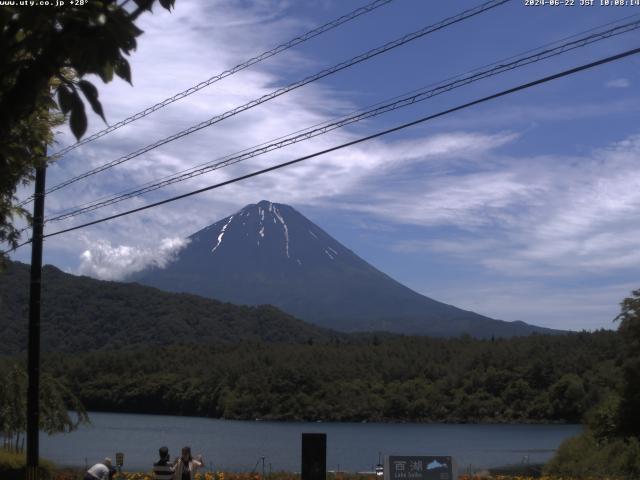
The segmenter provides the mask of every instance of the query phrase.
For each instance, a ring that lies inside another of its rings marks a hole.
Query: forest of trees
[[[352,342],[337,339],[332,343],[310,343],[294,345],[247,342],[236,345],[206,346],[190,345],[123,349],[118,351],[78,354],[49,354],[44,363],[51,374],[64,380],[90,410],[197,415],[231,419],[355,421],[486,422],[580,422],[586,411],[620,388],[621,377],[619,336],[612,331],[561,336],[534,336],[510,339],[476,340],[470,338],[438,339],[414,337],[360,338]],[[2,359],[5,364],[17,361],[14,356]]]
[[[75,352],[118,349],[129,346],[168,345],[178,343],[206,344],[235,343],[245,340],[259,340],[270,342],[292,343],[329,341],[340,334],[304,322],[270,305],[256,307],[240,306],[187,294],[170,293],[142,285],[103,281],[68,274],[52,266],[45,266],[43,270],[42,314],[42,351]],[[0,273],[0,330],[2,334],[0,354],[15,354],[26,350],[27,342],[29,279],[29,265],[7,261],[6,270]]]
[[[588,411],[584,418],[586,428],[583,433],[564,442],[553,459],[545,468],[549,473],[565,476],[574,476],[580,478],[612,478],[635,479],[640,478],[640,288],[622,302],[620,315],[616,318],[621,322],[618,331],[620,349],[616,363],[620,371],[620,386],[612,390],[596,405]]]

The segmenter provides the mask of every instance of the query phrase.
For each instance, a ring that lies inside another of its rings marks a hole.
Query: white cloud
[[[578,272],[640,268],[640,253],[635,245],[640,235],[640,171],[637,167],[637,159],[640,154],[640,134],[579,158],[546,157],[530,158],[504,158],[489,164],[484,163],[464,173],[442,175],[411,182],[409,190],[404,185],[402,195],[399,189],[388,188],[369,199],[367,204],[356,204],[356,209],[393,221],[430,227],[453,226],[468,232],[469,242],[461,234],[451,241],[446,240],[414,243],[411,239],[395,244],[399,252],[421,247],[437,252],[473,258],[481,265],[512,275],[572,275]]]
[[[515,207],[526,205],[542,193],[543,187],[532,183],[525,182],[514,172],[503,172],[494,171],[455,175],[440,176],[414,181],[409,185],[402,185],[404,194],[400,196],[398,190],[387,189],[375,195],[375,201],[355,206],[361,211],[376,215],[380,215],[399,222],[430,226],[449,225],[467,229],[513,223],[521,213],[515,211]]]
[[[396,252],[403,253],[411,253],[429,251],[454,256],[465,256],[471,253],[485,252],[492,249],[498,248],[501,246],[500,242],[492,239],[442,240],[444,239],[435,239],[433,240],[401,240],[391,245],[391,249]]]
[[[627,88],[631,86],[631,81],[625,78],[617,78],[609,81],[604,85],[608,88]]]
[[[492,106],[490,115],[481,110],[470,109],[458,115],[443,118],[440,123],[443,127],[456,129],[468,128],[469,124],[481,129],[512,128],[529,128],[533,125],[555,122],[559,124],[572,121],[579,122],[591,119],[595,122],[599,119],[608,116],[616,116],[640,112],[640,98],[628,98],[603,101],[581,102],[576,104],[559,101],[553,97],[543,103],[523,103],[517,100],[499,105]]]
[[[80,255],[81,263],[76,273],[108,280],[117,280],[122,279],[128,275],[140,271],[149,266],[165,267],[167,263],[173,259],[180,249],[187,245],[189,241],[179,238],[164,238],[156,248],[142,248],[137,246],[123,245],[114,246],[107,241],[100,241],[94,242]]]

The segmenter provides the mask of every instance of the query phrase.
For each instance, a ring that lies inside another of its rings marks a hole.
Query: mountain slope
[[[321,326],[349,332],[382,330],[407,334],[424,334],[438,336],[451,336],[466,333],[478,337],[525,335],[533,332],[548,333],[552,331],[518,322],[502,322],[436,301],[407,288],[364,261],[290,206],[263,201],[246,207],[238,212],[191,235],[189,243],[166,268],[150,268],[133,276],[131,280],[175,292],[186,292],[246,305],[272,304],[299,318]]]
[[[302,343],[311,339],[318,342],[328,341],[338,335],[298,320],[270,306],[254,307],[237,306],[187,294],[169,293],[145,286],[103,281],[67,274],[52,266],[45,266],[43,270],[42,331],[42,348],[46,351],[75,352],[93,350],[110,350],[127,346],[149,345],[235,343],[247,340],[260,340],[271,342]],[[0,330],[2,334],[0,354],[11,354],[26,350],[27,340],[29,266],[18,262],[8,262],[7,270],[0,273]]]

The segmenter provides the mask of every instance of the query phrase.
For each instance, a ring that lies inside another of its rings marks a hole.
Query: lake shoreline
[[[132,471],[146,471],[157,457],[160,446],[167,446],[173,459],[184,445],[190,446],[193,452],[204,456],[206,468],[210,470],[236,472],[252,470],[260,458],[265,457],[267,465],[271,464],[273,471],[300,471],[301,433],[325,433],[327,437],[327,470],[353,471],[373,471],[379,455],[451,455],[463,472],[471,465],[477,471],[524,463],[539,464],[548,461],[564,440],[581,432],[583,427],[579,425],[431,424],[407,423],[283,422],[222,420],[201,417],[108,413],[90,411],[92,424],[82,426],[75,432],[51,436],[40,434],[41,454],[57,464],[82,467],[108,457],[114,458],[116,451],[125,453],[125,468]]]
[[[354,424],[409,425],[409,424],[430,425],[526,425],[534,426],[539,425],[577,426],[582,426],[584,424],[559,421],[550,421],[542,420],[538,421],[524,420],[516,422],[512,421],[493,421],[486,419],[475,421],[426,421],[418,419],[416,420],[398,420],[388,419],[339,421],[333,420],[314,420],[295,418],[255,418],[251,419],[218,417],[210,416],[194,415],[186,413],[158,412],[127,410],[103,409],[91,409],[88,413],[90,419],[91,413],[131,415],[168,416],[183,418],[196,418],[234,422],[279,423],[307,423],[330,424]]]
[[[533,465],[528,468],[507,467],[470,473],[458,472],[455,478],[469,480],[481,478],[489,480],[494,478],[502,480],[520,480],[537,478],[541,476],[543,465]],[[206,469],[199,469],[196,474],[196,478],[202,480],[263,480],[260,472],[250,471],[243,472],[227,471],[210,471]],[[375,472],[327,471],[327,480],[377,480]],[[68,480],[75,480],[81,478],[86,470],[75,467],[56,467],[55,472],[56,478]],[[151,469],[144,471],[131,471],[124,469],[113,480],[153,480]],[[278,471],[265,473],[264,480],[300,480],[300,472],[296,471]]]

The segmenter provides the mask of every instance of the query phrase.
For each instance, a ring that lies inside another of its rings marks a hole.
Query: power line
[[[59,158],[77,148],[112,132],[126,125],[142,118],[166,106],[190,95],[210,85],[260,62],[276,55],[311,39],[365,14],[369,13],[395,0],[376,0],[368,4],[320,26],[273,48],[216,75],[145,109],[118,122],[74,144],[68,146],[54,153],[50,158]]]
[[[71,151],[106,135],[128,124],[147,116],[156,111],[225,78],[293,47],[352,20],[360,16],[373,11],[382,6],[395,0],[376,0],[371,3],[359,8],[293,39],[216,75],[200,83],[161,101],[98,132],[56,152],[48,157],[53,160],[60,158]],[[17,205],[22,206],[32,201],[34,196],[29,196]]]
[[[32,239],[29,239],[8,250],[2,252],[2,255],[7,255],[17,250],[22,247],[31,243],[32,243]]]
[[[593,62],[576,67],[517,86],[437,113],[429,115],[407,123],[394,127],[336,146],[292,160],[206,187],[150,204],[79,225],[44,235],[44,239],[77,230],[159,206],[257,176],[289,166],[313,158],[367,141],[392,133],[477,105],[564,77],[622,59],[640,53],[640,48],[635,48],[615,55],[609,56]],[[31,240],[22,244],[23,245],[30,242]]]
[[[434,82],[425,86],[356,110],[346,116],[352,116],[380,106],[386,103],[400,99],[408,95],[419,93],[427,88],[441,85],[493,66],[497,66],[531,53],[544,49],[595,31],[634,18],[640,17],[640,14],[633,14],[562,38],[491,63],[447,78],[438,82]],[[198,170],[215,162],[230,158],[235,155],[244,154],[258,148],[299,133],[307,132],[312,129],[326,125],[337,120],[327,120],[316,124],[242,150],[214,160],[202,163],[193,167],[146,182],[133,189],[126,189],[113,194],[108,194],[91,201],[72,207],[66,208],[56,213],[56,217],[64,215],[73,211],[92,206],[100,202],[127,196],[134,191],[142,190],[144,187],[157,185],[156,183]],[[606,38],[629,31],[615,31],[630,26],[636,22],[632,22],[611,29],[612,33]],[[602,32],[595,35],[605,35],[610,32]],[[604,40],[605,38],[600,38],[595,41]],[[51,218],[50,222],[58,218]],[[28,227],[20,231],[24,232]]]
[[[625,58],[640,53],[640,48],[636,48],[548,76],[502,91],[498,93],[439,112],[365,137],[286,162],[206,187],[150,204],[79,225],[44,235],[44,239],[77,230],[169,203],[201,193],[257,176],[276,170],[319,156],[357,144],[413,126],[498,98],[589,69]],[[8,254],[31,242],[30,239],[3,253]]]
[[[108,206],[183,181],[241,162],[246,160],[329,132],[348,125],[421,102],[465,85],[571,51],[640,28],[640,19],[586,36],[545,50],[535,49],[536,53],[523,57],[509,57],[517,59],[510,62],[502,61],[491,63],[488,68],[474,70],[476,74],[460,78],[448,83],[440,82],[438,87],[425,91],[426,87],[420,90],[415,90],[404,96],[396,96],[388,103],[380,102],[367,110],[363,110],[337,120],[326,122],[262,144],[252,149],[247,149],[227,156],[154,181],[148,182],[140,187],[88,203],[77,207],[73,207],[45,221],[49,222],[64,220]]]
[[[640,21],[636,21],[565,44],[507,64],[501,64],[490,70],[448,84],[426,92],[418,90],[413,91],[411,96],[402,98],[401,96],[394,97],[398,101],[385,105],[381,102],[376,104],[377,108],[362,111],[356,115],[351,115],[337,121],[321,123],[298,132],[305,132],[298,135],[283,137],[257,146],[255,150],[248,149],[228,156],[224,160],[213,164],[214,160],[155,181],[148,182],[137,189],[124,191],[77,207],[68,208],[62,213],[46,221],[53,221],[62,220],[98,209],[178,182],[183,181],[238,162],[323,134],[346,125],[353,123],[413,104],[481,79],[530,64],[607,38],[634,30],[640,27]]]
[[[54,192],[78,181],[101,172],[137,157],[154,149],[188,135],[217,123],[296,89],[381,54],[451,25],[462,21],[480,14],[506,3],[512,0],[490,0],[482,4],[445,19],[437,23],[408,34],[371,50],[286,86],[276,90],[259,98],[209,119],[163,139],[157,141],[133,152],[62,182],[48,189],[47,194]]]

